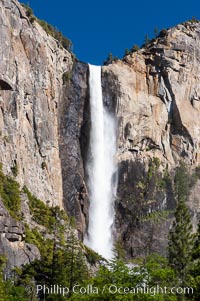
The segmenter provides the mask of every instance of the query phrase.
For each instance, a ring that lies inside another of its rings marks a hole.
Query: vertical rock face
[[[86,155],[84,147],[87,142],[81,133],[84,126],[85,105],[88,99],[87,74],[87,65],[75,61],[70,53],[61,46],[59,42],[45,32],[37,22],[30,23],[22,6],[16,0],[1,0],[0,5],[0,160],[5,174],[15,178],[20,184],[21,188],[25,185],[38,198],[51,205],[66,209],[69,215],[75,217],[80,238],[82,238],[86,227],[88,206],[87,191],[84,180],[84,174],[82,154]],[[0,240],[0,253],[8,254],[10,267],[27,263],[40,256],[38,249],[34,246],[24,242],[25,231],[22,223],[16,222],[11,218],[1,202],[0,203]]]
[[[27,18],[23,9],[17,1],[13,0],[5,0],[0,2],[0,104],[0,160],[3,164],[4,172],[11,175],[14,168],[17,181],[21,184],[21,186],[25,185],[39,198],[52,204],[62,206],[63,196],[62,177],[61,164],[59,154],[59,119],[58,108],[62,95],[63,81],[62,79],[63,73],[71,69],[72,63],[71,54],[62,48],[59,43],[50,36],[35,22],[32,25]]]
[[[200,133],[199,116],[200,108],[198,96],[199,94],[198,88],[200,80],[199,75],[199,63],[200,55],[199,51],[200,41],[199,37],[200,25],[189,23],[186,25],[179,25],[167,32],[165,37],[154,42],[146,48],[127,56],[123,60],[104,68],[104,75],[111,81],[107,85],[111,84],[116,87],[113,97],[115,98],[117,114],[119,118],[119,162],[125,158],[132,158],[132,153],[138,154],[137,156],[146,158],[155,156],[161,159],[161,161],[173,166],[182,158],[189,164],[197,166],[200,162],[199,152],[200,138]]]
[[[61,46],[59,42],[45,32],[37,22],[31,24],[19,2],[5,0],[0,2],[0,18],[1,22],[0,31],[0,148],[0,160],[3,164],[4,173],[16,177],[22,188],[25,184],[33,194],[45,202],[65,208],[69,214],[75,217],[80,234],[85,231],[87,210],[87,191],[84,182],[84,173],[80,143],[84,154],[85,141],[81,134],[83,123],[83,118],[88,97],[87,76],[87,65],[74,62],[71,54]]]
[[[115,109],[119,122],[118,145],[119,178],[118,197],[116,204],[116,225],[119,233],[119,238],[123,240],[128,252],[134,255],[146,249],[162,252],[165,248],[167,232],[171,219],[165,219],[158,224],[147,221],[147,215],[162,210],[174,210],[175,202],[173,195],[173,189],[169,187],[165,190],[156,188],[164,173],[167,169],[173,179],[173,171],[180,161],[184,161],[190,170],[200,165],[200,104],[199,99],[200,69],[199,65],[200,57],[199,47],[200,43],[200,23],[187,22],[162,33],[161,37],[152,42],[144,48],[127,56],[123,59],[103,68],[104,73],[103,80],[105,102]],[[193,213],[193,221],[195,226],[197,214],[200,210],[199,193],[200,188],[198,181],[190,197],[189,205]],[[152,177],[152,166],[156,159],[159,163],[157,167],[157,180],[152,183],[152,178],[148,178],[150,169]],[[149,179],[149,183],[145,182],[144,178]],[[151,247],[147,244],[151,240]]]
[[[121,240],[129,255],[133,256],[151,251],[165,252],[167,237],[167,231],[170,225],[176,203],[173,190],[173,182],[174,170],[180,161],[184,161],[191,170],[200,164],[200,75],[200,23],[187,22],[167,31],[163,31],[160,37],[142,49],[127,56],[123,60],[103,67],[102,82],[105,105],[118,116],[118,149],[117,158],[119,165],[119,177],[118,196],[116,202],[116,239]],[[88,81],[88,68],[86,64],[73,60],[72,55],[61,47],[60,43],[50,36],[35,22],[31,25],[22,7],[16,0],[0,0],[0,160],[3,164],[4,173],[16,177],[22,188],[25,184],[33,194],[44,201],[65,208],[70,215],[76,218],[80,239],[86,230],[88,222],[88,201],[85,166],[89,141],[90,119]],[[188,204],[191,210],[194,227],[198,219],[200,207],[199,200],[200,184],[198,180],[191,192]],[[1,230],[5,244],[11,240],[20,239],[20,234],[4,231],[5,224]],[[171,176],[172,182],[166,180],[166,172]],[[161,218],[157,219],[157,213],[161,213]]]
[[[84,166],[86,161],[89,136],[89,113],[88,106],[89,100],[87,79],[88,77],[88,65],[78,62],[73,64],[73,68],[71,71],[64,74],[63,78],[65,78],[65,83],[61,100],[59,106],[59,123],[60,132],[59,147],[61,162],[63,185],[63,191],[64,207],[70,215],[75,217],[80,238],[82,239],[88,222],[88,199],[87,188],[85,183]]]

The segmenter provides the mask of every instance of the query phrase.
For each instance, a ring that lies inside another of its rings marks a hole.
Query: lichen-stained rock
[[[152,196],[153,200],[145,196],[146,202],[150,205],[143,209],[142,205],[144,198],[138,195],[137,185],[144,185],[144,181],[148,176],[149,163],[154,158],[158,158],[160,162],[159,171],[161,175],[167,168],[173,180],[174,170],[181,160],[185,162],[190,171],[200,164],[200,67],[200,22],[187,22],[166,31],[163,35],[153,41],[145,47],[124,57],[122,61],[117,61],[103,68],[102,83],[105,104],[115,111],[118,117],[118,146],[117,159],[119,163],[119,184],[116,205],[116,236],[123,240],[125,248],[132,256],[140,254],[139,250],[145,250],[148,239],[152,239],[151,251],[163,252],[166,246],[168,229],[170,225],[169,220],[161,223],[155,227],[155,223],[150,222],[143,218],[143,222],[138,222],[145,210],[152,214],[160,210],[174,210],[175,202],[172,196],[174,190],[170,188],[165,197],[158,193]],[[191,192],[189,204],[192,213],[194,229],[196,226],[200,212],[199,199],[200,189],[198,182]],[[165,200],[165,207],[160,207]],[[126,186],[127,192],[122,188]],[[134,183],[138,179],[138,184]]]
[[[26,185],[34,195],[43,200],[62,207],[63,199],[62,175],[59,154],[58,104],[61,98],[63,82],[62,77],[64,72],[68,71],[72,65],[72,58],[70,53],[61,47],[57,41],[46,33],[35,21],[32,25],[19,2],[14,0],[5,0],[0,2],[0,91],[0,160],[3,164],[4,173],[12,175],[11,169],[15,164],[17,167],[17,180],[22,186]]]

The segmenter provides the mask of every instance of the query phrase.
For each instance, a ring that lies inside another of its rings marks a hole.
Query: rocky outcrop
[[[160,210],[175,210],[175,201],[173,197],[173,188],[167,191],[159,192],[143,197],[139,194],[137,185],[145,185],[144,180],[148,175],[149,165],[153,158],[158,158],[160,163],[158,173],[162,174],[167,169],[173,180],[174,170],[180,161],[184,161],[190,171],[200,164],[200,121],[199,117],[200,111],[199,93],[200,73],[199,61],[200,57],[199,49],[200,43],[200,23],[187,22],[162,33],[161,37],[157,38],[144,48],[127,56],[121,61],[114,62],[108,66],[103,67],[103,89],[105,102],[115,109],[119,122],[118,147],[119,177],[118,198],[116,202],[116,224],[120,239],[124,241],[126,247],[132,255],[138,254],[148,246],[148,240],[154,241],[151,250],[162,252],[165,248],[170,220],[166,219],[157,224],[144,221],[144,215],[141,211],[141,202],[146,201],[146,214]],[[198,181],[190,197],[188,204],[192,212],[194,229],[198,220],[197,216],[200,209],[200,201],[199,197],[200,187]],[[144,222],[139,222],[138,218],[142,214]],[[132,198],[132,207],[130,207],[130,198]],[[125,193],[123,186],[127,189]]]
[[[21,222],[17,221],[10,216],[8,212],[5,208],[1,200],[0,201],[0,254],[4,254],[8,259],[7,268],[8,271],[17,266],[20,266],[31,262],[35,259],[40,259],[40,253],[38,249],[35,245],[31,244],[25,243],[24,238],[25,240],[25,230],[24,226]]]

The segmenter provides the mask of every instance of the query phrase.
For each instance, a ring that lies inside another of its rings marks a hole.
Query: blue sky
[[[43,19],[59,29],[66,36],[71,39],[73,46],[73,51],[79,60],[93,64],[100,65],[110,52],[115,56],[122,57],[126,48],[130,48],[135,44],[142,45],[145,36],[147,33],[151,39],[154,35],[154,28],[162,29],[171,27],[188,19],[191,19],[193,15],[200,20],[200,0],[170,0],[166,1],[150,0],[149,1],[143,0],[95,0],[28,0],[30,1],[23,0],[24,4],[28,2],[33,9],[35,14],[38,18]]]

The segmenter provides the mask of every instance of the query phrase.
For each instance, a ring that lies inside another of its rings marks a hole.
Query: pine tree
[[[174,269],[182,285],[186,282],[187,276],[187,271],[192,260],[192,248],[193,240],[191,220],[189,210],[186,206],[184,200],[179,200],[176,210],[175,215],[175,219],[172,228],[169,233],[168,253],[168,257],[169,263]]]
[[[178,168],[176,170],[175,179],[174,177],[175,194],[178,201],[182,199],[186,200],[186,199],[188,196],[189,192],[190,178],[191,178],[189,174],[186,166],[184,162],[180,162],[180,164]]]
[[[130,53],[130,51],[127,47],[125,50],[124,56],[131,54]]]
[[[154,34],[155,38],[157,38],[159,33],[159,31],[157,27],[155,27],[154,30]]]
[[[200,264],[200,222],[199,220],[197,232],[194,239],[194,246],[193,250],[192,255],[193,260],[198,260]]]
[[[146,34],[144,40],[144,44],[145,48],[149,43],[150,41],[148,34]]]
[[[71,295],[72,289],[76,282],[80,283],[87,279],[88,277],[88,272],[86,264],[84,258],[78,239],[73,231],[71,231],[68,236],[65,246],[64,265],[64,271],[68,281],[67,286],[68,286],[70,291],[70,295]]]
[[[141,48],[136,44],[134,44],[131,49],[132,52],[135,52],[139,50]]]
[[[4,280],[3,271],[5,267],[6,262],[6,258],[4,256],[0,256],[0,300],[3,301],[9,301],[9,298],[8,293],[6,287],[6,282]]]
[[[200,220],[198,224],[198,229],[194,239],[194,245],[192,253],[193,264],[191,269],[190,272],[193,278],[193,282],[194,292],[193,300],[200,300]]]

